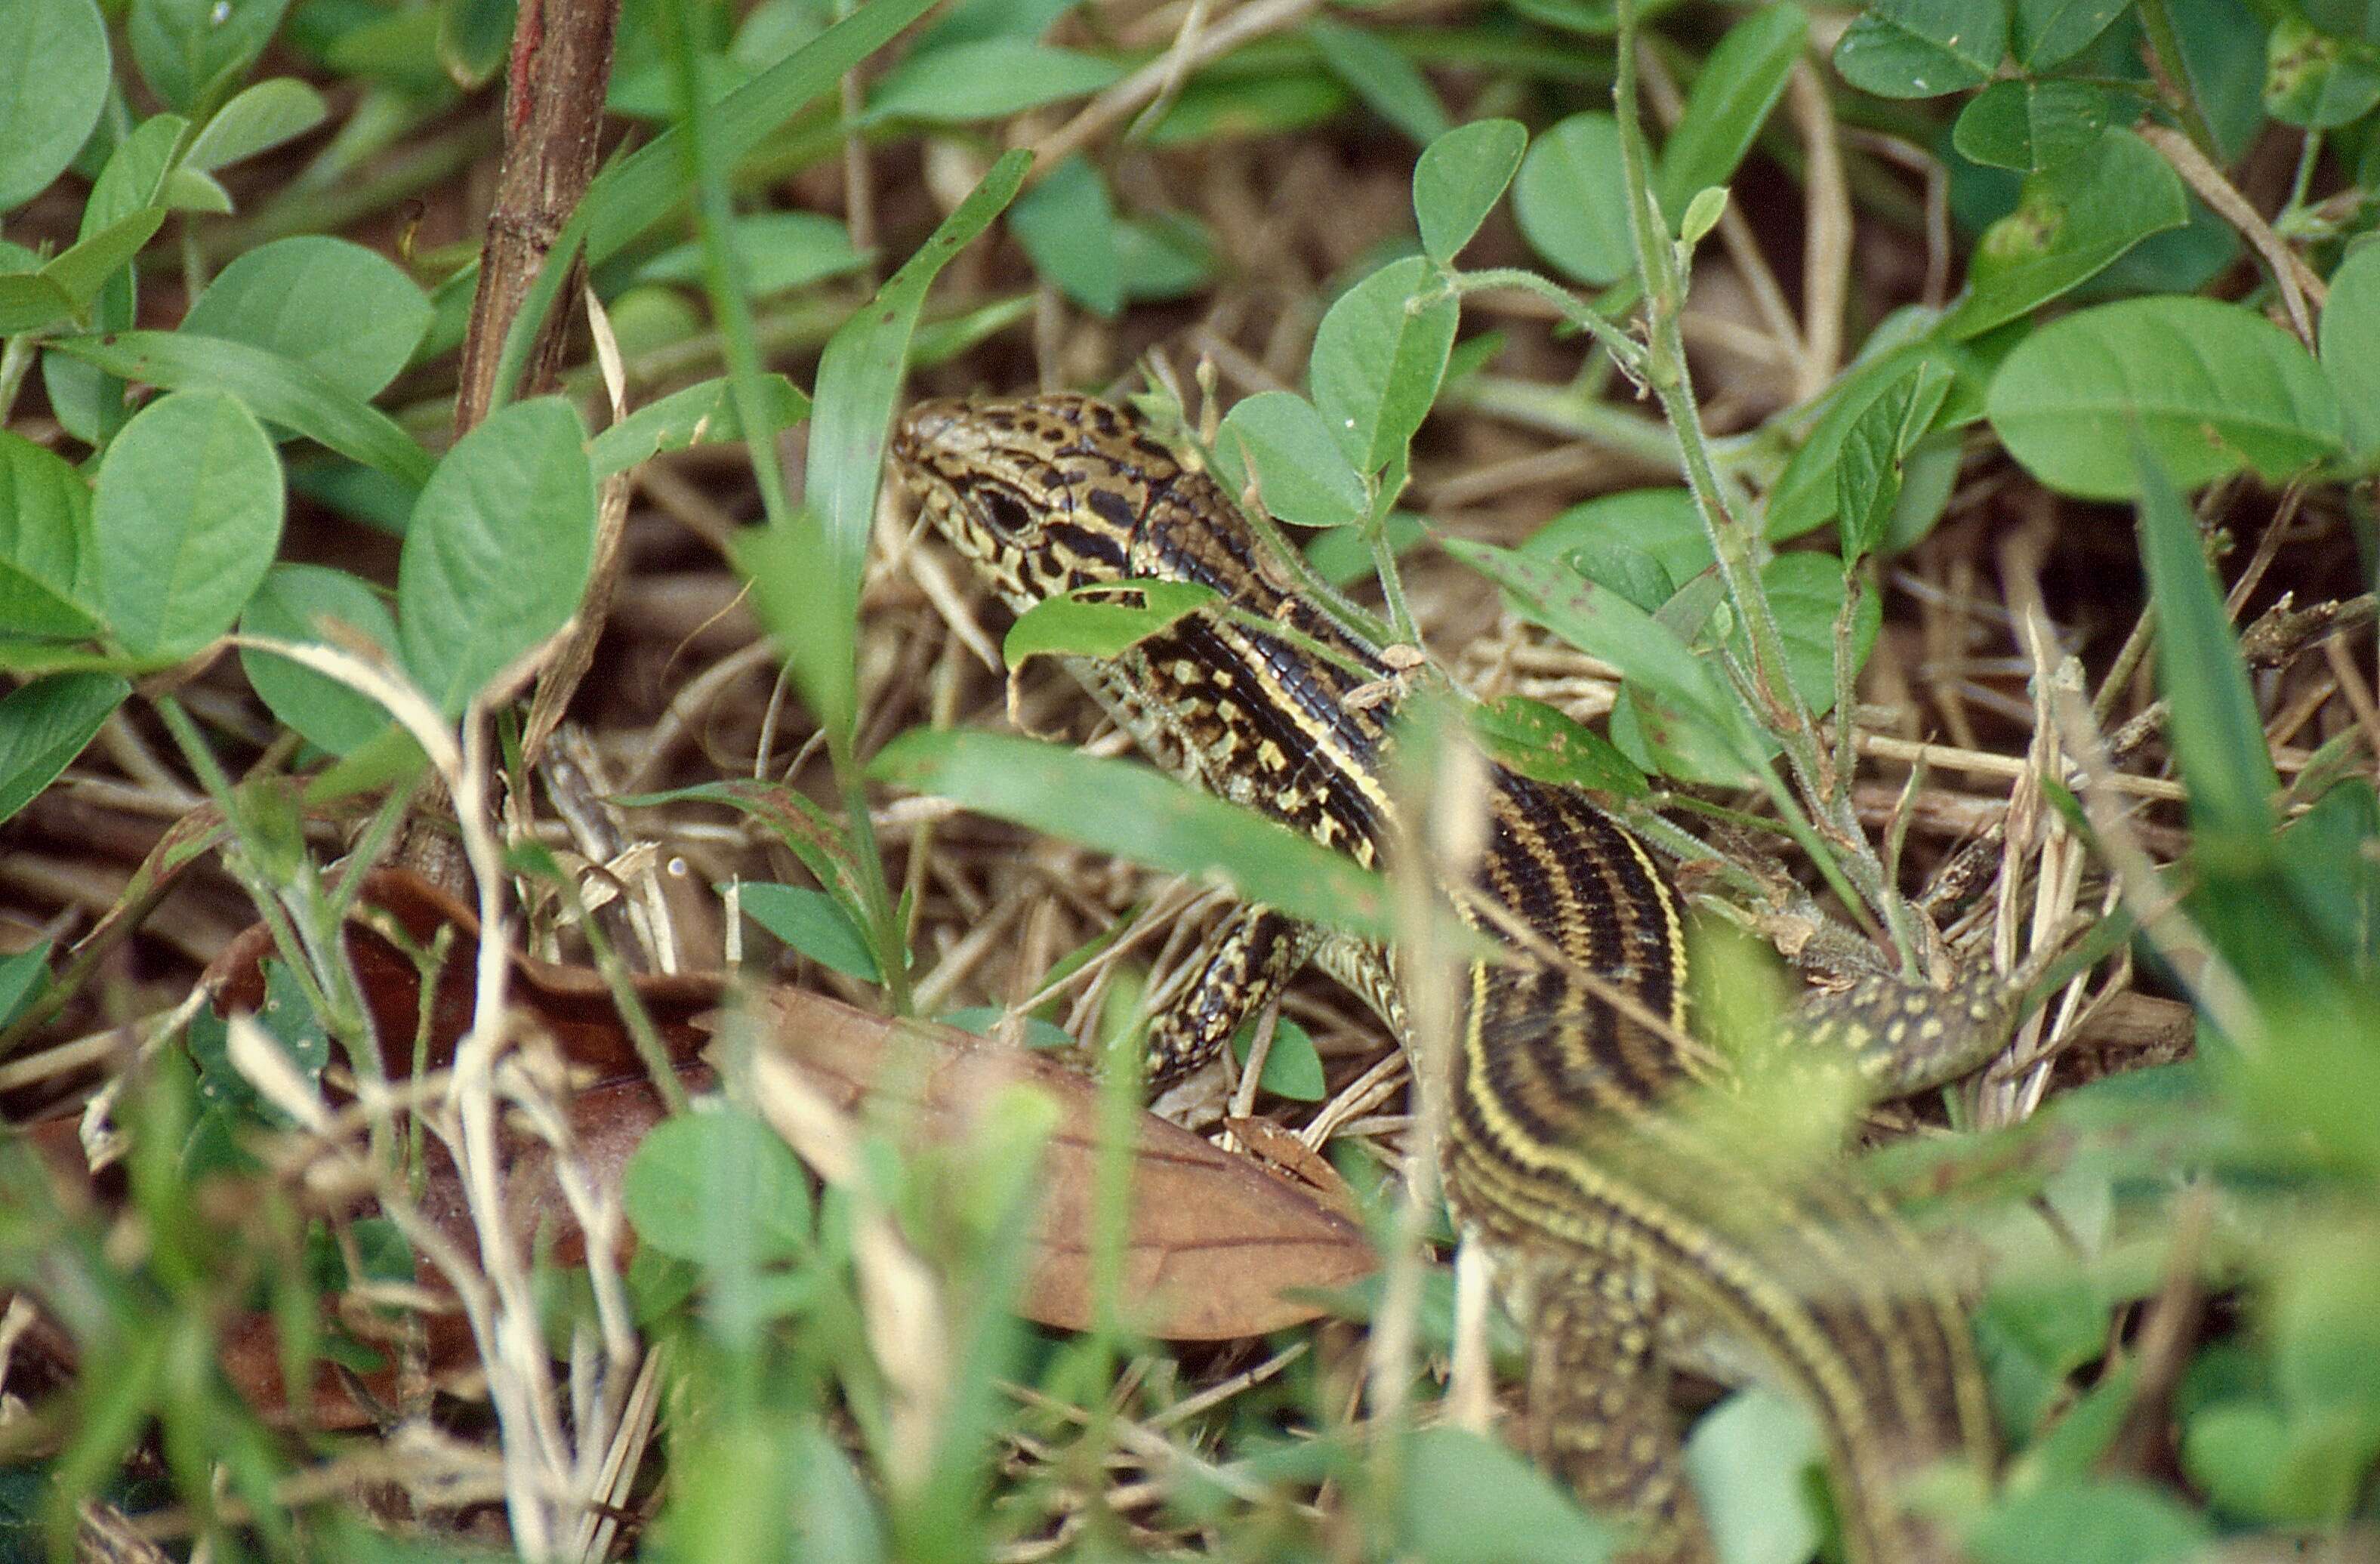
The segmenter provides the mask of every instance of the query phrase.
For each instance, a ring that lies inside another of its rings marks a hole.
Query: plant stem
[[[1850,888],[1880,915],[1905,969],[1914,970],[1917,947],[1912,917],[1858,822],[1848,785],[1839,785],[1808,704],[1790,677],[1780,631],[1760,579],[1755,533],[1730,505],[1701,420],[1685,354],[1682,320],[1687,287],[1675,246],[1652,193],[1636,93],[1635,50],[1640,30],[1637,0],[1619,0],[1614,97],[1632,236],[1645,297],[1646,329],[1642,377],[1658,400],[1676,440],[1679,460],[1730,597],[1742,623],[1752,659],[1742,682],[1758,721],[1779,742],[1799,791],[1809,802],[1815,818],[1796,825],[1791,798],[1779,785],[1770,788],[1792,829],[1839,894]]]
[[[2190,75],[2167,0],[2138,0],[2138,6],[2146,37],[2159,74],[2173,94],[2168,103],[2180,120],[2185,133],[2210,162],[2221,163],[2220,153],[2213,130],[2190,87]]]

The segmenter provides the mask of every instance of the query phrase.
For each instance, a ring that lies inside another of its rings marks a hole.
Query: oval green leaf
[[[2026,179],[2019,208],[1986,229],[1971,266],[1970,292],[1941,327],[1951,337],[1971,337],[2046,303],[2099,273],[2149,236],[2186,224],[2189,211],[2180,177],[2164,158],[2129,130],[2104,131],[2082,154]]]
[[[906,59],[885,75],[867,109],[869,119],[905,118],[933,123],[956,123],[1001,117],[1053,102],[1088,95],[1114,83],[1124,73],[1121,66],[1101,58],[1014,37],[998,37],[953,45]]]
[[[2131,0],[2014,0],[2010,45],[2015,59],[2030,72],[2046,71],[2085,50],[2131,4]]]
[[[2011,454],[2048,487],[2088,499],[2128,499],[2138,493],[2134,430],[2166,475],[2180,488],[2192,489],[2246,467],[2277,481],[2342,449],[2342,416],[2336,394],[2313,360],[2287,333],[2240,307],[2190,297],[2164,297],[2115,302],[2070,316],[2034,333],[2011,352],[1991,384],[1985,415]]]
[[[293,78],[282,77],[255,83],[232,99],[198,131],[181,163],[182,168],[200,174],[211,173],[306,133],[324,119],[329,112],[323,98],[310,85]]]
[[[2318,334],[2322,364],[2332,382],[2344,414],[2344,431],[2350,452],[2364,462],[2380,455],[2380,246],[2368,244],[2351,253],[2333,273]]]
[[[592,564],[596,490],[577,414],[565,401],[547,397],[503,408],[457,443],[433,472],[415,507],[398,566],[400,641],[407,667],[443,714],[456,717],[483,685],[564,624],[577,607]]]
[[[1148,580],[1103,583],[1042,600],[1019,616],[1002,641],[1002,659],[1012,670],[1035,655],[1078,656],[1101,660],[1111,659],[1218,599],[1215,589],[1194,582]]]
[[[2107,93],[2090,83],[2054,79],[2041,81],[2005,80],[1993,83],[1966,105],[1953,127],[1953,144],[1959,152],[1976,163],[2026,172],[2051,168],[2086,152],[2107,128],[2109,114]]]
[[[81,637],[96,633],[98,596],[90,482],[62,457],[13,433],[0,430],[0,624],[12,636]]]
[[[1411,257],[1384,265],[1340,296],[1318,328],[1309,370],[1314,402],[1348,460],[1362,473],[1372,474],[1402,455],[1436,397],[1459,323],[1460,304],[1432,262],[1422,257]]]
[[[1488,118],[1459,126],[1432,140],[1420,155],[1414,176],[1414,203],[1424,251],[1438,261],[1450,265],[1477,231],[1514,177],[1527,145],[1527,131],[1516,120]]]
[[[167,662],[190,655],[227,629],[264,574],[277,550],[284,512],[283,473],[272,443],[252,415],[235,398],[216,391],[183,391],[158,399],[135,416],[106,450],[95,483],[92,528],[100,563],[102,608],[111,636],[136,656]]]
[[[1992,78],[2008,48],[2008,18],[2004,0],[1875,0],[1840,37],[1833,55],[1837,69],[1851,85],[1881,97],[1905,99],[1933,97],[1982,85]]]
[[[129,685],[122,678],[97,673],[63,673],[18,687],[0,701],[0,822],[7,819],[41,793],[87,746],[102,723],[129,694]]]
[[[2264,101],[2266,111],[2278,120],[2305,129],[2330,129],[2362,118],[2380,99],[2380,50],[2315,30],[2300,18],[2284,15],[2276,21],[2268,37]]]
[[[1563,119],[1538,137],[1524,159],[1513,189],[1514,215],[1526,239],[1543,259],[1573,281],[1598,286],[1610,284],[1632,270],[1633,259],[1617,121],[1609,114],[1585,113]]]
[[[244,634],[298,643],[314,643],[352,649],[327,631],[323,621],[334,621],[394,655],[398,640],[395,620],[380,593],[358,577],[330,567],[303,564],[275,564],[249,600],[239,625]],[[242,646],[239,659],[251,685],[275,718],[324,752],[346,756],[387,728],[393,719],[382,705],[340,681],[272,653]]]
[[[407,363],[431,319],[430,300],[405,272],[371,249],[330,236],[311,235],[275,240],[231,261],[191,305],[180,327],[185,332],[249,344],[306,366],[356,398],[369,400],[383,389]]]
[[[794,951],[832,970],[869,984],[882,981],[880,964],[848,912],[830,894],[814,889],[765,882],[747,882],[740,887],[738,896],[741,911]]]
[[[9,41],[0,63],[0,124],[9,130],[0,140],[0,212],[11,209],[37,195],[62,173],[91,134],[108,95],[111,56],[105,24],[93,0],[0,0],[0,37]]]
[[[1235,495],[1246,492],[1251,478],[1265,507],[1275,516],[1295,525],[1319,528],[1341,527],[1363,519],[1370,501],[1362,477],[1350,464],[1328,422],[1314,406],[1292,392],[1265,392],[1239,401],[1222,421],[1214,444],[1217,474]]]
[[[1009,225],[1043,278],[1073,300],[1106,320],[1115,317],[1123,303],[1123,285],[1118,259],[1115,214],[1104,177],[1089,160],[1077,153],[1053,167],[1038,185],[1016,201],[1008,218]]]
[[[622,1173],[622,1204],[641,1242],[680,1259],[709,1266],[751,1265],[796,1258],[809,1247],[811,1199],[808,1178],[785,1142],[764,1122],[739,1109],[724,1109],[681,1115],[655,1126],[638,1146]]]
[[[1807,40],[1808,18],[1797,4],[1777,3],[1758,7],[1719,40],[1694,81],[1680,121],[1663,142],[1656,188],[1663,212],[1674,222],[1696,191],[1727,185],[1780,97]]]

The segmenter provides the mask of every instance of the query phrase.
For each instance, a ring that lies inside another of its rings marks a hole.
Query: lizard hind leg
[[[1319,937],[1306,927],[1259,903],[1236,907],[1207,933],[1191,963],[1196,974],[1180,998],[1151,1019],[1147,1036],[1144,1074],[1152,1088],[1161,1088],[1200,1069],[1220,1052],[1241,1025],[1274,1000],[1315,951]]]

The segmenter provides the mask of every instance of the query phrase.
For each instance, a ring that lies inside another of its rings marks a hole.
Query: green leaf
[[[1417,144],[1425,147],[1447,132],[1451,123],[1430,83],[1409,59],[1373,32],[1324,18],[1308,22],[1304,33],[1330,71],[1356,93],[1367,106]]]
[[[822,351],[814,385],[806,505],[784,528],[749,529],[735,541],[735,563],[754,588],[755,609],[784,650],[801,692],[828,731],[849,731],[855,700],[852,653],[858,590],[880,479],[884,444],[912,338],[928,289],[943,266],[985,230],[1015,196],[1032,162],[1022,148],[1005,154],[962,203],[879,290],[874,299],[839,328]]]
[[[1642,797],[1650,791],[1644,772],[1608,741],[1548,704],[1526,697],[1510,696],[1465,709],[1469,727],[1483,747],[1498,763],[1536,780],[1623,797]]]
[[[2104,131],[2084,152],[2027,178],[2019,208],[1986,229],[1971,267],[1969,294],[1940,328],[1953,337],[1973,336],[2051,300],[2100,272],[2145,237],[2188,222],[2188,208],[2180,180],[2164,158],[2129,130]]]
[[[1348,108],[1350,95],[1334,76],[1316,67],[1251,75],[1233,74],[1194,78],[1164,114],[1142,137],[1143,144],[1154,148],[1184,146],[1208,141],[1286,135],[1324,122]]]
[[[1002,657],[1012,670],[1034,655],[1070,655],[1103,660],[1113,658],[1220,598],[1213,588],[1193,582],[1148,580],[1103,583],[1042,600],[1018,617],[1002,641]]]
[[[2046,71],[2059,66],[2090,46],[2130,5],[2131,0],[2014,0],[2010,45],[2014,57],[2029,72]]]
[[[2156,617],[2159,681],[2170,707],[2169,739],[2188,788],[2193,820],[2206,832],[2263,847],[2273,830],[2272,797],[2279,789],[2260,718],[2217,585],[2207,566],[2193,518],[2151,452],[2136,438],[2126,443],[2136,467],[2140,494],[2140,545]]]
[[[995,1037],[1009,1012],[998,1006],[975,1006],[953,1011],[939,1018],[941,1023],[981,1037]],[[1033,1014],[1022,1017],[1022,1041],[1026,1047],[1064,1051],[1075,1048],[1077,1040],[1056,1024]]]
[[[1378,938],[1389,938],[1393,920],[1384,879],[1284,826],[1194,789],[1143,764],[1088,756],[1075,749],[988,732],[917,731],[906,733],[880,753],[869,769],[872,776],[1177,875],[1222,875],[1248,900],[1265,903],[1295,918]]]
[[[1279,1016],[1258,1084],[1261,1090],[1293,1101],[1318,1102],[1328,1095],[1325,1073],[1313,1037],[1301,1024],[1287,1016]],[[1234,1058],[1245,1067],[1253,1049],[1255,1024],[1252,1021],[1232,1038]]]
[[[2289,1255],[2277,1282],[2271,1323],[2276,1388],[2294,1411],[2335,1410],[2359,1418],[2372,1439],[2380,1440],[2380,1255],[2352,1234],[2334,1231],[2306,1235]]]
[[[2109,123],[2107,94],[2093,84],[2052,78],[2046,80],[2005,80],[1994,82],[1968,103],[1954,125],[1953,143],[1959,152],[1976,163],[2026,172],[2051,168],[2080,155],[2096,141]]]
[[[1694,1424],[1684,1453],[1688,1471],[1702,1499],[1720,1557],[1740,1564],[1796,1564],[1814,1556],[1820,1537],[1812,1502],[1812,1478],[1825,1470],[1826,1445],[1804,1405],[1778,1391],[1755,1387],[1732,1395]]]
[[[883,76],[866,110],[868,119],[906,118],[930,123],[956,123],[1002,117],[1050,103],[1087,95],[1111,85],[1123,75],[1123,67],[1105,59],[1019,38],[1000,37],[959,44],[906,58]]]
[[[416,504],[398,564],[399,639],[407,669],[443,715],[455,718],[484,685],[561,627],[578,608],[592,564],[596,505],[594,483],[577,412],[560,398],[542,398],[501,408],[458,442],[436,467]]]
[[[0,960],[0,1028],[13,1024],[49,987],[48,961],[55,942],[45,938],[25,949]]]
[[[1624,677],[1681,713],[1694,725],[1703,743],[1698,757],[1702,764],[1724,768],[1737,778],[1751,779],[1767,764],[1767,746],[1735,697],[1718,684],[1708,668],[1663,624],[1612,591],[1531,555],[1451,537],[1442,541],[1447,551],[1502,587],[1523,616],[1620,669]]]
[[[2034,1564],[2054,1558],[2063,1564],[2176,1564],[2199,1557],[2211,1539],[2204,1522],[2165,1494],[2134,1482],[2103,1479],[2041,1485],[2007,1494],[1966,1534],[1967,1551],[1974,1564]]]
[[[124,270],[161,225],[165,213],[157,207],[147,205],[93,232],[55,257],[41,269],[39,275],[55,285],[79,309],[90,303],[108,281]]]
[[[229,193],[213,176],[178,164],[169,173],[160,192],[159,204],[167,210],[214,215],[229,214],[235,210]]]
[[[1807,533],[1835,516],[1840,495],[1836,473],[1843,441],[1858,419],[1912,365],[1923,360],[1950,373],[1950,390],[1935,420],[1935,432],[1954,431],[1980,417],[1990,379],[2016,331],[1976,342],[1961,343],[1929,334],[1898,347],[1876,350],[1839,379],[1821,400],[1819,413],[1768,494],[1763,530],[1771,540],[1780,541]]]
[[[514,32],[516,6],[514,0],[441,0],[435,53],[450,78],[468,91],[484,85],[503,65]]]
[[[2329,297],[2322,315],[2318,338],[2322,367],[2330,379],[2342,411],[2344,435],[2350,455],[2367,464],[2380,457],[2380,245],[2366,245],[2352,251],[2329,278]]]
[[[1310,369],[1314,402],[1349,461],[1362,473],[1372,474],[1402,456],[1436,396],[1459,322],[1459,303],[1434,264],[1420,256],[1383,265],[1339,297],[1325,315],[1316,333]]]
[[[1588,501],[1564,510],[1524,541],[1520,552],[1550,564],[1593,564],[1621,547],[1636,554],[1642,563],[1627,562],[1617,567],[1625,576],[1608,576],[1597,568],[1582,568],[1581,573],[1619,591],[1647,612],[1668,599],[1679,586],[1713,564],[1708,537],[1690,493],[1682,488],[1666,487],[1622,491]],[[1649,603],[1636,594],[1638,586],[1652,593]]]
[[[179,391],[155,400],[135,416],[107,449],[96,478],[92,527],[101,574],[101,602],[109,634],[135,656],[168,663],[194,653],[229,628],[278,549],[285,499],[280,465],[270,439],[241,403],[218,391]]]
[[[2264,103],[2274,118],[2307,129],[2332,129],[2361,118],[2380,102],[2380,50],[2314,30],[2299,19],[2285,15],[2276,21],[2268,37]]]
[[[1727,186],[1781,95],[1806,42],[1809,18],[1797,4],[1779,3],[1757,7],[1727,33],[1714,48],[1694,83],[1681,118],[1662,145],[1656,188],[1661,209],[1673,222],[1697,190]]]
[[[0,430],[0,623],[12,635],[79,638],[96,634],[98,593],[90,482],[62,457],[13,433]]]
[[[98,673],[67,673],[48,676],[13,690],[0,701],[0,822],[9,818],[42,793],[89,744],[103,721],[129,694],[129,685],[122,678]]]
[[[1816,716],[1831,710],[1835,696],[1833,663],[1835,626],[1844,601],[1846,576],[1840,561],[1831,554],[1797,551],[1771,559],[1761,570],[1762,584],[1782,641],[1789,678]],[[1850,649],[1852,671],[1856,674],[1872,650],[1880,624],[1881,604],[1873,594],[1863,592],[1853,612]],[[1749,656],[1738,632],[1738,656]]]
[[[239,626],[243,634],[298,643],[324,644],[353,652],[358,636],[395,656],[398,639],[395,620],[380,593],[358,577],[329,567],[300,563],[274,564],[248,603]],[[239,659],[251,685],[275,718],[327,754],[347,756],[390,726],[391,715],[375,701],[341,682],[282,657],[242,646]],[[323,628],[324,618],[344,624],[346,632],[335,638]]]
[[[357,400],[369,400],[388,385],[410,360],[431,321],[432,308],[418,285],[403,271],[372,250],[339,238],[310,234],[266,243],[231,261],[191,305],[179,328],[184,333],[246,343],[306,366]]]
[[[1689,252],[1714,230],[1726,213],[1730,194],[1725,187],[1706,187],[1693,193],[1679,224],[1679,243]]]
[[[1008,224],[1041,276],[1068,297],[1104,319],[1113,319],[1123,304],[1123,276],[1119,266],[1115,214],[1104,177],[1088,160],[1078,152],[1051,168],[1040,183],[1016,201]]]
[[[1855,418],[1843,440],[1838,471],[1838,511],[1846,553],[1854,559],[1876,551],[1883,540],[1901,489],[1903,461],[1929,429],[1949,390],[1953,376],[1938,363],[1922,358],[1890,384]]]
[[[1608,588],[1639,609],[1654,613],[1676,595],[1678,582],[1652,553],[1627,539],[1602,537],[1583,540],[1559,558],[1590,582]]]
[[[698,444],[731,443],[744,438],[727,381],[722,376],[685,387],[645,406],[595,437],[590,448],[590,463],[599,480],[623,472],[662,452],[684,449]],[[783,374],[763,375],[762,385],[773,426],[789,429],[808,419],[810,399]]]
[[[67,167],[96,126],[109,90],[111,60],[105,24],[94,0],[0,0],[0,37],[11,41],[0,56],[0,123],[9,133],[0,139],[0,212],[18,206],[46,188]]]
[[[1330,426],[1314,406],[1292,392],[1259,393],[1236,403],[1221,423],[1215,441],[1216,474],[1233,494],[1245,493],[1252,479],[1267,510],[1282,520],[1303,527],[1328,528],[1354,523],[1367,515],[1370,500],[1363,477],[1351,465]]]
[[[93,186],[78,229],[78,237],[86,238],[146,207],[155,206],[169,173],[177,162],[177,152],[189,122],[178,115],[159,114],[142,121],[115,144]]]
[[[306,365],[252,345],[184,332],[131,331],[99,336],[54,339],[50,346],[120,377],[190,391],[211,388],[230,393],[259,418],[309,438],[357,462],[386,473],[410,488],[417,488],[430,477],[431,459],[393,419]]]
[[[771,296],[863,268],[868,258],[854,247],[844,224],[815,212],[771,212],[738,215],[730,224],[733,249],[742,260],[745,287],[754,298]],[[638,281],[699,285],[702,277],[702,249],[698,240],[678,245],[652,258],[637,270]]]
[[[143,79],[162,101],[176,110],[188,112],[205,107],[204,101],[244,72],[261,54],[278,25],[290,0],[132,0],[126,22],[127,36]]]
[[[2341,449],[2341,411],[2328,382],[2295,338],[2240,307],[2194,297],[2164,297],[2120,301],[2075,313],[2036,332],[2010,353],[1990,388],[1986,415],[2011,454],[2048,487],[2085,498],[2125,499],[2139,492],[2133,434],[2145,441],[2162,473],[2187,491],[2245,467],[2276,482]]]
[[[2302,1513],[2292,1490],[2292,1431],[2280,1408],[2266,1401],[2243,1396],[2216,1400],[2191,1415],[2181,1441],[2182,1470],[2205,1491],[2217,1512],[2268,1521],[2313,1522],[2318,1517]]]
[[[307,133],[327,117],[328,108],[321,94],[311,86],[294,78],[281,77],[255,83],[234,97],[198,131],[180,163],[182,168],[202,174],[218,170]]]
[[[764,882],[747,882],[739,887],[738,895],[742,912],[795,952],[829,968],[868,983],[882,982],[880,964],[847,911],[831,894],[813,889]]]
[[[1525,1458],[1502,1442],[1446,1425],[1417,1430],[1409,1437],[1399,1517],[1405,1545],[1398,1553],[1427,1564],[1600,1564],[1618,1556],[1619,1534],[1579,1509],[1573,1500]]]
[[[1621,144],[1616,119],[1606,113],[1585,113],[1563,119],[1540,135],[1528,149],[1513,188],[1514,216],[1525,238],[1544,260],[1573,281],[1598,286],[1612,283],[1631,271],[1634,258],[1621,159]]]
[[[678,1258],[710,1267],[746,1266],[797,1259],[809,1253],[812,1233],[810,1187],[800,1164],[782,1138],[763,1121],[738,1109],[713,1109],[668,1119],[649,1131],[623,1170],[621,1192],[625,1212],[641,1243]]]
[[[2004,0],[1875,0],[1840,37],[1833,55],[1837,69],[1851,85],[1881,97],[1901,99],[1934,97],[1979,86],[1993,78],[2008,47],[2008,21]]]
[[[1114,241],[1118,271],[1125,297],[1136,301],[1168,301],[1199,292],[1212,283],[1220,271],[1219,253],[1211,231],[1195,218],[1180,212],[1158,212],[1144,217],[1123,219],[1115,225]]]
[[[2308,21],[2322,30],[2368,43],[2380,44],[2380,0],[2301,0],[2299,7]]]
[[[59,285],[36,272],[0,275],[0,337],[15,334],[69,319],[77,307],[74,300]]]
[[[1420,155],[1414,176],[1414,202],[1424,251],[1433,259],[1448,266],[1472,239],[1516,175],[1527,144],[1527,131],[1516,120],[1488,118],[1454,127],[1430,142]]]

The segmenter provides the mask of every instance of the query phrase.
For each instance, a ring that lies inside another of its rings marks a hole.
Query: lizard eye
[[[1032,519],[1026,506],[1014,494],[995,487],[985,491],[982,502],[982,512],[989,524],[1004,537],[1014,537],[1029,529]]]

